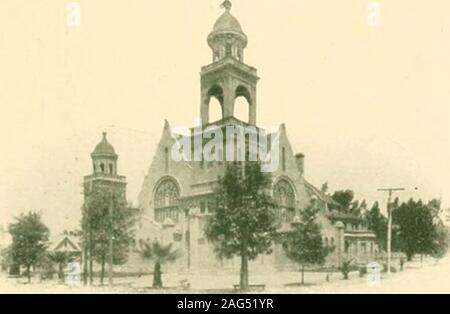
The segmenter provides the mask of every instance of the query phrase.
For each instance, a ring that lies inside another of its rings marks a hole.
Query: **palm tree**
[[[162,273],[161,268],[162,264],[176,260],[178,256],[178,250],[172,250],[172,244],[164,245],[156,241],[149,243],[148,241],[140,240],[140,254],[144,259],[154,261],[153,284],[153,288],[163,288],[162,279]]]

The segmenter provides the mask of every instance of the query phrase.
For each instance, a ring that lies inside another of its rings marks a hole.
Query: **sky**
[[[80,216],[83,176],[91,173],[90,154],[105,130],[119,155],[119,173],[128,177],[128,200],[135,203],[166,120],[174,127],[192,127],[199,115],[200,93],[199,68],[210,63],[212,57],[206,39],[215,21],[223,11],[220,0],[138,0],[118,1],[96,0],[1,0],[0,5],[0,143],[2,150],[0,166],[0,225],[5,225],[22,212],[38,209],[54,233],[77,226]],[[385,187],[405,187],[407,191],[397,194],[401,198],[442,198],[445,206],[449,205],[450,195],[448,177],[450,170],[449,126],[450,83],[450,3],[446,0],[423,1],[419,0],[374,1],[356,0],[336,1],[322,0],[233,0],[232,14],[238,18],[249,39],[244,62],[257,68],[261,79],[258,85],[257,121],[260,126],[272,127],[285,123],[294,150],[305,154],[306,179],[319,187],[327,181],[331,190],[353,189],[358,199],[386,202],[386,194],[376,190]],[[380,26],[369,25],[368,19],[374,12],[367,9],[371,1],[380,4]],[[67,23],[74,11],[66,6],[71,2],[79,3],[80,26]]]

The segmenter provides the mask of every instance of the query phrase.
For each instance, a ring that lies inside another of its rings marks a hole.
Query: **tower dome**
[[[91,156],[93,163],[93,168],[94,174],[100,174],[117,175],[117,164],[118,156],[115,151],[112,145],[108,141],[106,137],[106,132],[104,132],[103,137],[100,143],[96,146],[94,150],[91,154]]]
[[[92,154],[90,155],[93,157],[117,157],[117,155],[115,151],[113,146],[108,142],[107,137],[106,139],[107,133],[103,131],[103,137],[101,141],[95,148]]]
[[[224,32],[235,32],[245,36],[245,35],[239,22],[230,12],[231,11],[227,9],[219,18],[214,25],[213,29],[213,33]]]
[[[208,43],[213,51],[213,62],[221,60],[227,56],[231,56],[240,61],[243,61],[243,50],[247,45],[247,37],[243,31],[239,21],[230,13],[232,5],[230,1],[226,0],[222,5],[225,11],[214,24],[213,30],[208,37]]]

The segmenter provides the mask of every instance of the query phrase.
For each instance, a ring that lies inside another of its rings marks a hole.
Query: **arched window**
[[[212,122],[220,120],[223,118],[223,102],[224,98],[223,94],[223,90],[220,86],[216,85],[214,85],[209,89],[208,96],[209,119],[209,122]]]
[[[285,180],[279,180],[274,187],[274,199],[277,206],[276,213],[279,219],[284,222],[292,222],[295,215],[295,206],[296,202],[294,190],[289,182]]]
[[[226,56],[231,56],[232,54],[232,45],[228,43],[227,43],[225,47],[226,51],[226,53],[225,51]]]
[[[114,173],[114,168],[113,164],[109,164],[109,174],[113,175]]]
[[[104,173],[105,171],[105,167],[104,163],[101,163],[100,166],[101,173]]]
[[[249,106],[250,106],[246,98],[242,96],[240,96],[236,98],[234,108],[234,116],[238,119],[242,121],[247,122],[249,121]]]
[[[238,59],[238,60],[242,62],[243,60],[243,49],[239,47],[237,55]]]
[[[216,97],[211,97],[209,104],[209,121],[212,122],[218,121],[222,119],[223,117],[222,106]]]
[[[240,120],[245,122],[249,122],[250,118],[249,114],[250,112],[251,101],[251,97],[249,92],[246,87],[240,86],[236,89],[235,97],[234,112],[234,117],[235,117]]]
[[[325,239],[325,246],[328,247],[329,247],[329,240],[327,236]]]
[[[216,49],[213,53],[213,61],[215,62],[219,60],[220,58],[220,51]]]
[[[155,192],[154,202],[155,206],[155,220],[162,223],[166,218],[170,218],[174,222],[178,222],[179,216],[179,207],[178,209],[179,201],[179,190],[177,185],[174,181],[170,179],[166,179],[159,184]]]

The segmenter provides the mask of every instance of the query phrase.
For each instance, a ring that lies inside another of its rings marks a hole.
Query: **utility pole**
[[[389,277],[391,273],[391,247],[392,225],[392,210],[391,205],[393,193],[397,191],[405,191],[405,189],[403,188],[383,188],[377,190],[383,192],[388,192],[387,210],[388,216],[388,220],[387,241],[387,273]]]

